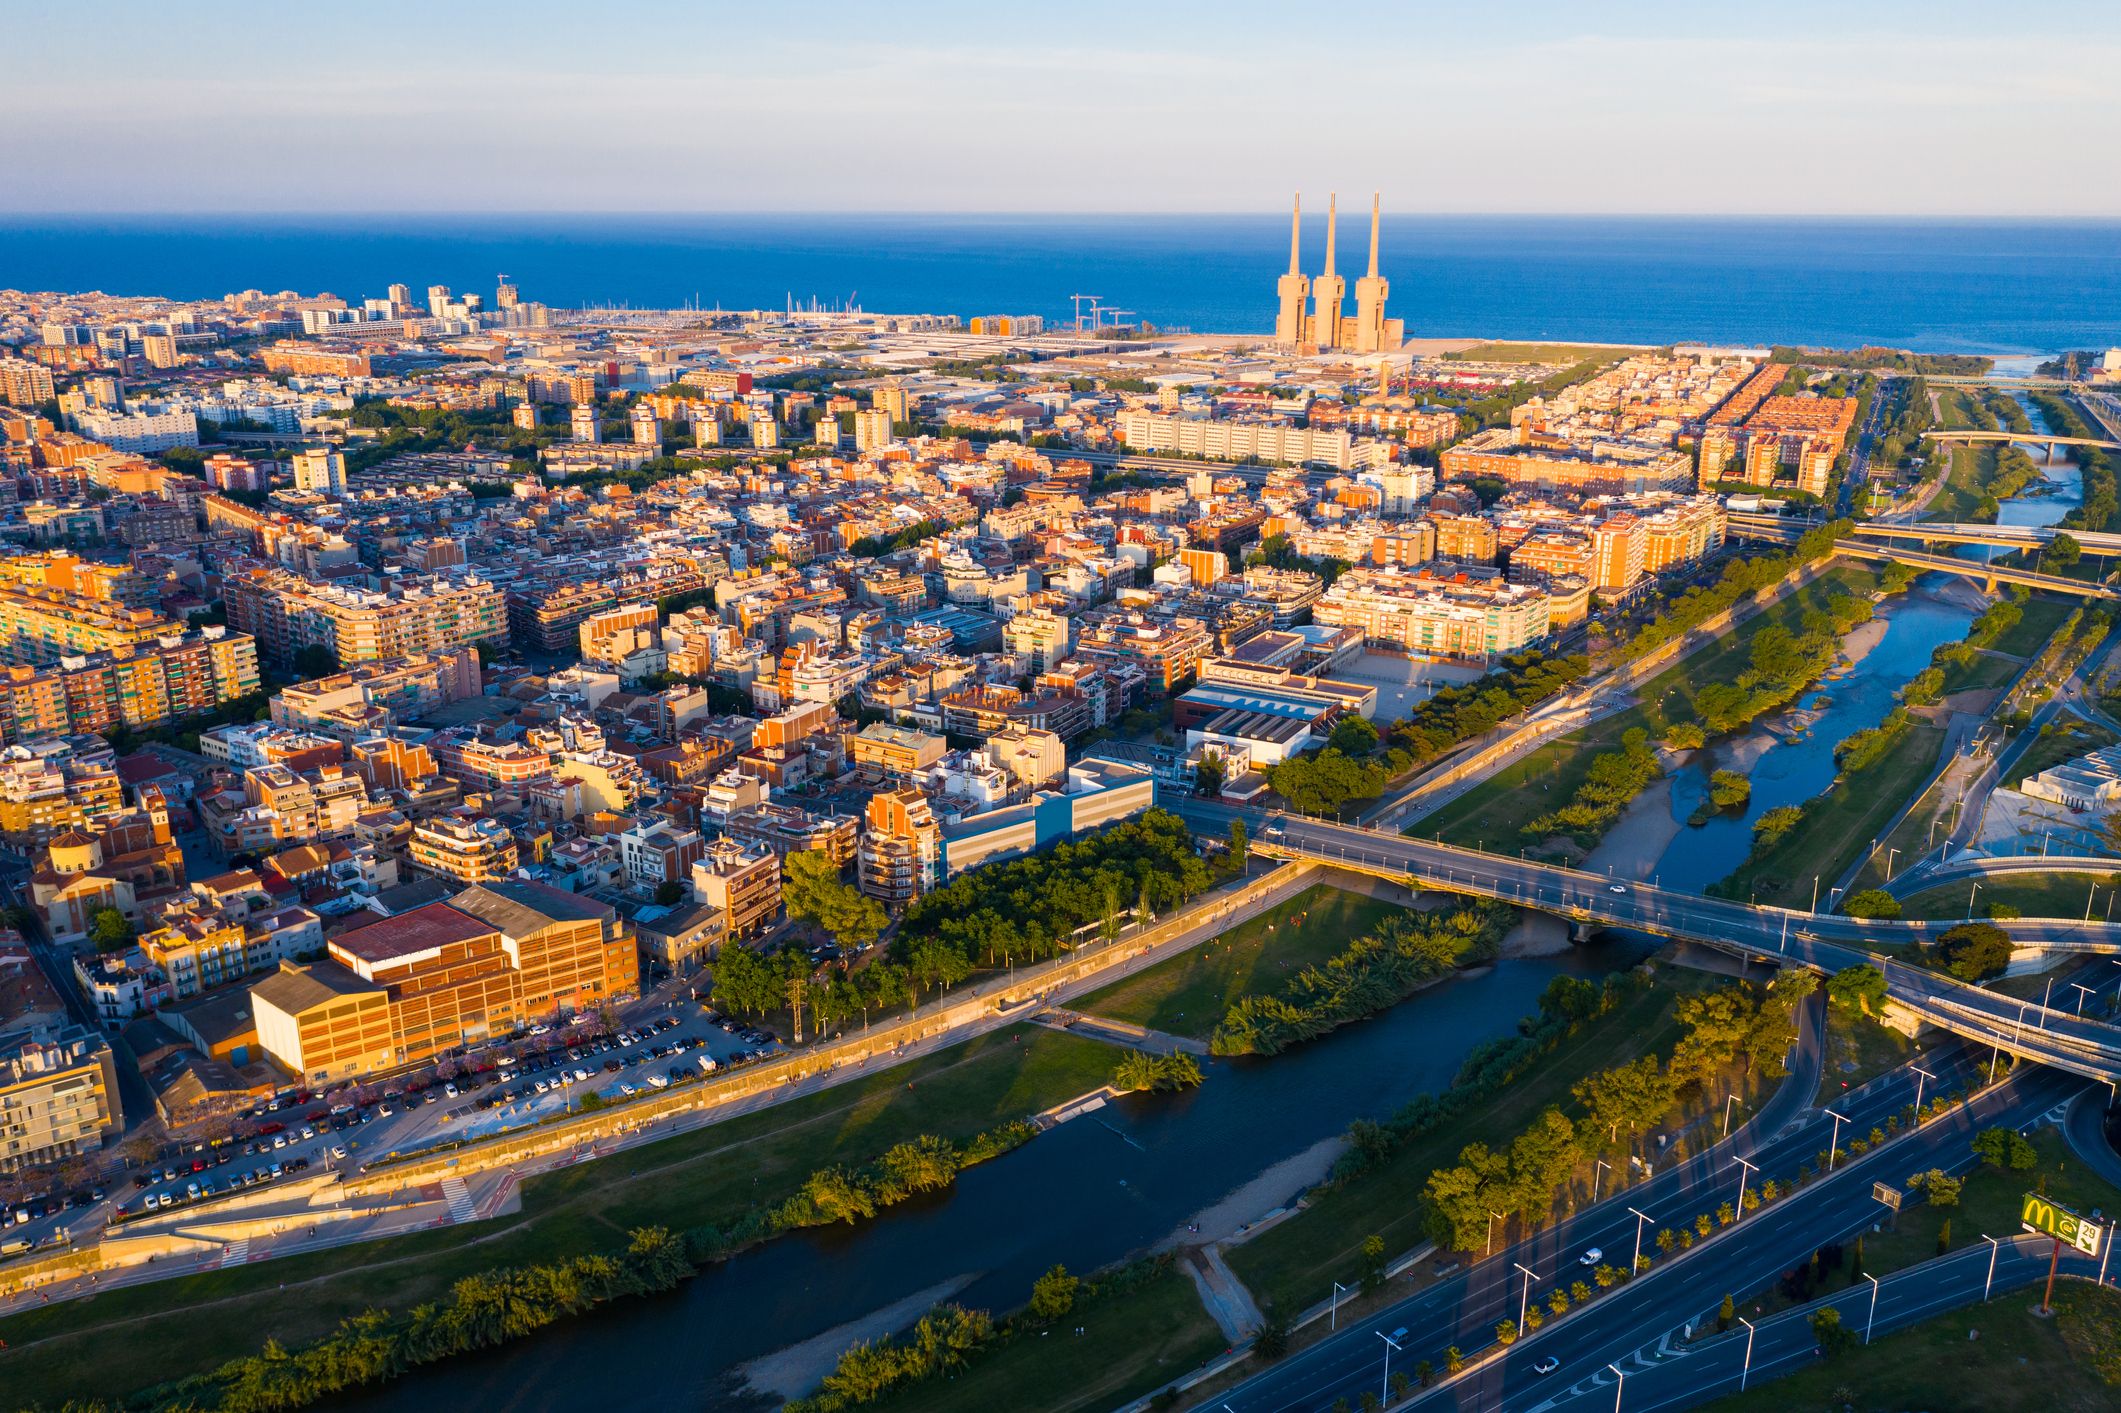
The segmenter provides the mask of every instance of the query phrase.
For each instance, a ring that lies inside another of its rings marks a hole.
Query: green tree
[[[1710,781],[1710,801],[1719,809],[1731,809],[1742,808],[1749,802],[1751,790],[1749,778],[1734,771],[1719,769],[1712,773]]]
[[[1233,818],[1230,823],[1228,833],[1230,856],[1234,869],[1242,873],[1246,866],[1249,852],[1249,841],[1247,829],[1242,820]]]
[[[1825,1357],[1832,1359],[1847,1351],[1855,1343],[1856,1337],[1843,1323],[1840,1311],[1832,1306],[1826,1306],[1815,1312],[1808,1320],[1816,1342]]]
[[[842,945],[857,948],[866,947],[877,939],[888,920],[878,902],[844,882],[829,854],[815,849],[791,852],[786,858],[783,899],[790,916],[820,927]]]
[[[1042,1323],[1050,1323],[1069,1313],[1074,1307],[1081,1281],[1062,1265],[1057,1264],[1034,1282],[1028,1308],[1033,1318]]]
[[[1967,981],[1980,981],[2002,973],[2009,963],[2012,948],[2007,934],[1990,922],[1961,923],[1950,929],[1937,940],[1939,958],[1951,974]]]
[[[1832,1004],[1865,1016],[1881,1015],[1887,996],[1887,981],[1882,971],[1874,965],[1863,963],[1844,968],[1829,978],[1827,985],[1829,999]]]
[[[2036,1165],[2037,1154],[2032,1143],[2016,1130],[2008,1127],[1993,1127],[1982,1131],[1971,1141],[1974,1153],[1991,1166],[2017,1171],[2029,1171]]]
[[[2081,559],[2083,552],[2081,543],[2067,532],[2057,531],[2044,549],[2042,558],[2047,568],[2060,572],[2075,566]]]
[[[687,895],[687,886],[682,880],[668,879],[659,885],[655,894],[655,903],[665,906],[675,905],[683,900]]]
[[[339,665],[331,649],[319,644],[312,644],[303,647],[294,654],[291,665],[297,677],[303,680],[312,680],[332,675],[339,670]]]
[[[1386,1278],[1386,1248],[1382,1235],[1372,1234],[1363,1241],[1361,1248],[1362,1263],[1360,1277],[1361,1286],[1367,1292],[1382,1288]]]
[[[1630,1137],[1658,1123],[1669,1108],[1673,1098],[1673,1086],[1655,1056],[1644,1056],[1639,1060],[1588,1076],[1573,1086],[1572,1094],[1585,1111],[1585,1121],[1593,1132],[1606,1131],[1609,1141],[1616,1141],[1624,1133]]]
[[[1937,1167],[1911,1177],[1908,1183],[1909,1190],[1922,1192],[1933,1207],[1948,1208],[1959,1205],[1962,1189],[1962,1180],[1947,1174]]]
[[[1902,905],[1899,899],[1885,890],[1874,888],[1859,891],[1850,895],[1843,904],[1843,909],[1849,916],[1861,919],[1874,919],[1893,920],[1902,917]]]
[[[1290,1330],[1289,1320],[1276,1308],[1271,1306],[1264,1312],[1263,1322],[1254,1340],[1253,1352],[1263,1358],[1271,1361],[1280,1358],[1287,1353]]]
[[[1719,1333],[1728,1331],[1735,1321],[1735,1305],[1733,1295],[1727,1292],[1718,1308],[1717,1325]]]
[[[1227,780],[1227,763],[1220,753],[1205,753],[1196,761],[1194,769],[1195,790],[1197,794],[1211,798],[1220,794]]]
[[[120,950],[130,945],[136,938],[135,928],[122,912],[115,908],[106,907],[96,911],[92,918],[88,938],[98,951]]]

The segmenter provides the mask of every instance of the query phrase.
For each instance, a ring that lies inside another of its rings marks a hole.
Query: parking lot
[[[572,1026],[538,1026],[504,1046],[491,1047],[455,1063],[447,1077],[432,1074],[321,1093],[297,1090],[242,1116],[238,1138],[174,1145],[121,1179],[0,1211],[0,1234],[10,1250],[90,1239],[105,1226],[319,1172],[352,1169],[376,1158],[537,1122],[580,1107],[589,1093],[608,1104],[782,1052],[776,1037],[682,996],[636,1012],[638,1017],[606,1036],[588,1015]]]

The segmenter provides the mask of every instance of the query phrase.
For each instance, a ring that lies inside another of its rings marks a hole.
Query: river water
[[[1001,1159],[965,1172],[951,1193],[906,1204],[858,1227],[791,1234],[710,1269],[666,1297],[626,1304],[338,1405],[363,1410],[431,1409],[734,1408],[747,1405],[730,1372],[738,1366],[932,1290],[963,1283],[953,1299],[1001,1312],[1023,1302],[1033,1278],[1058,1261],[1082,1272],[1148,1249],[1255,1176],[1336,1136],[1356,1117],[1380,1117],[1419,1093],[1446,1086],[1473,1045],[1511,1031],[1555,974],[1597,976],[1640,960],[1653,946],[1645,939],[1610,937],[1554,955],[1509,959],[1417,994],[1389,1011],[1273,1058],[1211,1062],[1204,1086],[1183,1096],[1133,1096],[1054,1129]]]
[[[1749,857],[1753,823],[1772,808],[1800,804],[1825,790],[1838,773],[1832,754],[1840,741],[1885,719],[1904,683],[1928,666],[1934,648],[1963,638],[1977,610],[1950,579],[1933,575],[1918,581],[1914,588],[1881,604],[1875,626],[1856,629],[1850,639],[1861,654],[1854,666],[1801,695],[1794,707],[1765,718],[1744,735],[1717,743],[1670,777],[1672,817],[1684,821],[1705,797],[1711,769],[1730,768],[1749,776],[1753,792],[1744,812],[1722,812],[1702,826],[1681,828],[1659,856],[1653,875],[1661,885],[1699,892],[1728,875]]]
[[[1752,796],[1743,814],[1721,814],[1704,825],[1671,831],[1669,823],[1643,834],[1661,840],[1670,833],[1651,872],[1662,884],[1698,891],[1727,876],[1748,858],[1753,823],[1776,806],[1801,804],[1827,788],[1837,774],[1832,752],[1848,736],[1878,724],[1893,707],[1899,689],[1926,666],[1935,647],[1963,638],[1977,611],[1963,581],[1929,574],[1907,593],[1880,605],[1885,631],[1858,629],[1851,641],[1877,636],[1851,670],[1802,695],[1795,707],[1767,719],[1746,734],[1700,753],[1672,778],[1669,793],[1672,819],[1684,822],[1706,795],[1710,769],[1737,769],[1752,781]],[[1999,506],[1999,525],[2041,526],[2054,524],[2081,502],[2081,473],[2073,459],[2045,460],[2045,443],[2022,443],[2041,466],[2044,479]],[[2051,430],[2039,407],[2019,393],[2036,433]],[[1965,552],[1977,557],[1989,554],[1993,547],[1969,546]]]

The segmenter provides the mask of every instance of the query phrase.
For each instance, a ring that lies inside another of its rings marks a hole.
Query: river
[[[668,1296],[622,1305],[336,1405],[365,1411],[456,1407],[518,1411],[604,1407],[733,1408],[758,1405],[736,1388],[736,1367],[926,1293],[958,1289],[953,1299],[1002,1312],[1022,1302],[1034,1277],[1058,1261],[1083,1272],[1149,1249],[1262,1172],[1333,1139],[1355,1118],[1382,1116],[1414,1096],[1446,1086],[1473,1045],[1511,1031],[1555,974],[1598,976],[1647,956],[1652,942],[1609,936],[1554,955],[1510,958],[1417,994],[1386,1012],[1273,1058],[1210,1062],[1206,1084],[1185,1096],[1133,1096],[1048,1132],[1007,1156],[964,1173],[951,1193],[909,1203],[857,1227],[791,1234],[713,1267]]]
[[[1750,778],[1753,793],[1744,812],[1722,812],[1702,826],[1681,828],[1659,855],[1652,873],[1661,885],[1701,892],[1739,867],[1750,854],[1753,823],[1772,808],[1800,804],[1825,790],[1838,773],[1833,757],[1836,746],[1850,735],[1877,725],[1893,709],[1899,688],[1928,665],[1934,648],[1963,638],[1977,610],[1970,595],[1950,579],[1927,575],[1908,592],[1882,602],[1873,623],[1854,630],[1844,642],[1856,663],[1802,694],[1794,706],[1763,719],[1744,734],[1715,743],[1670,777],[1669,808],[1674,819],[1684,821],[1705,797],[1711,769],[1734,769]]]

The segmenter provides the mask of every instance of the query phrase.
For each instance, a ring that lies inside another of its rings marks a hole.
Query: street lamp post
[[[1520,1314],[1517,1326],[1521,1336],[1524,1329],[1524,1322],[1528,1305],[1529,1285],[1536,1273],[1520,1263],[1513,1262],[1513,1266],[1524,1274],[1525,1278],[1521,1291]]]
[[[1492,1255],[1493,1245],[1493,1225],[1496,1220],[1501,1219],[1502,1214],[1491,1210],[1488,1228],[1487,1255]]]
[[[1745,1390],[1749,1376],[1750,1358],[1752,1350],[1755,1331],[1754,1324],[1740,1315],[1740,1322],[1746,1325],[1748,1333],[1741,1374],[1740,1393]]]
[[[1741,1158],[1733,1159],[1742,1169],[1738,1199],[1734,1221],[1742,1219],[1744,1208],[1744,1199],[1751,1173],[1758,1171],[1757,1166]]]
[[[1865,1272],[1865,1277],[1872,1284],[1873,1288],[1869,1312],[1867,1319],[1864,1340],[1866,1347],[1870,1343],[1875,1317],[1875,1311],[1880,1285],[1878,1278]]]
[[[2075,1013],[2078,1018],[2082,1017],[2084,1002],[2087,997],[2092,994],[2091,990],[2079,983],[2072,983],[2072,988],[2079,992],[2079,998],[2076,1004]]]
[[[1997,1238],[1983,1234],[1983,1239],[1989,1242],[1991,1246],[1991,1257],[1984,1285],[1983,1300],[1985,1304],[1989,1299],[1997,1257],[2000,1250],[2000,1244]]]
[[[1639,1271],[1641,1255],[1642,1233],[1650,1218],[1631,1206],[1627,1210],[1638,1218],[1638,1226],[1635,1241],[1635,1252],[1629,1273],[1630,1279]]]
[[[1600,1158],[1596,1163],[1594,1171],[1594,1205],[1599,1199],[1599,1194],[1601,1187],[1603,1171],[1608,1170],[1610,1165]]]
[[[1834,1171],[1838,1152],[1838,1128],[1840,1123],[1847,1121],[1845,1117],[1829,1109],[1824,1111],[1833,1121],[1832,1136],[1830,1140],[1829,1159],[1829,1172]]]
[[[1721,1136],[1727,1138],[1729,1133],[1729,1123],[1732,1105],[1736,1096],[1734,1092],[1727,1095],[1725,1112],[1723,1118]]]
[[[1922,1102],[1926,1080],[1934,1080],[1935,1076],[1919,1066],[1911,1066],[1912,1071],[1918,1075],[1918,1093],[1916,1107],[1916,1121],[1919,1125],[1922,1109]]]
[[[1614,1406],[1614,1413],[1619,1413],[1624,1387],[1625,1373],[1615,1364],[1609,1363],[1608,1367],[1616,1374],[1616,1394]]]
[[[1401,1347],[1388,1335],[1380,1331],[1377,1336],[1387,1345],[1384,1357],[1384,1370],[1382,1382],[1382,1400],[1389,1401],[1390,1394],[1389,1373],[1390,1358],[1393,1352],[1399,1351]]]
[[[1337,1282],[1332,1282],[1333,1288],[1333,1294],[1329,1314],[1329,1330],[1337,1330],[1337,1303],[1339,1295],[1352,1288]]]

